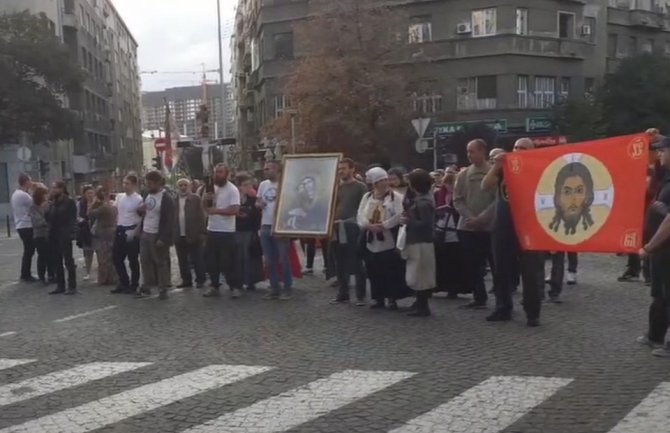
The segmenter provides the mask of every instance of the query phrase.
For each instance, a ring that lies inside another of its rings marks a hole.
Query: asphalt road
[[[290,432],[605,433],[670,433],[670,361],[651,357],[649,351],[634,342],[645,329],[649,289],[640,284],[615,282],[625,260],[612,256],[581,256],[579,285],[564,289],[564,303],[543,305],[541,328],[527,328],[520,306],[513,322],[493,324],[483,321],[488,312],[457,309],[465,301],[432,300],[434,317],[416,320],[398,312],[374,311],[352,305],[328,305],[334,293],[318,275],[300,280],[293,301],[261,301],[262,291],[249,293],[240,299],[204,299],[198,289],[171,292],[167,302],[152,298],[138,300],[83,282],[77,296],[48,296],[44,286],[17,284],[20,247],[18,240],[0,239],[0,433],[15,432],[223,433]]]

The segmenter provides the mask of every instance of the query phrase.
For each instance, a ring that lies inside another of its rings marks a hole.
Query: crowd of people
[[[485,320],[499,322],[512,320],[513,293],[520,287],[528,327],[538,327],[547,285],[547,302],[560,302],[563,284],[577,284],[577,257],[576,253],[524,251],[520,247],[511,210],[502,167],[506,152],[501,149],[488,150],[487,143],[477,138],[466,145],[470,165],[459,169],[456,165],[430,173],[419,168],[406,174],[402,169],[373,165],[357,174],[355,162],[345,157],[338,165],[339,178],[331,239],[303,239],[308,258],[305,274],[313,273],[315,245],[321,245],[328,277],[333,276],[338,290],[331,304],[350,303],[352,285],[357,306],[399,311],[398,300],[414,297],[409,316],[422,317],[431,315],[429,304],[433,293],[444,292],[451,300],[472,293],[472,301],[461,308],[486,309],[490,293],[495,295],[495,307]],[[195,180],[179,179],[175,195],[166,189],[162,173],[151,171],[143,178],[145,194],[139,194],[140,180],[134,173],[124,177],[122,193],[114,195],[104,187],[84,187],[77,204],[62,182],[55,182],[50,190],[23,174],[12,198],[16,227],[24,244],[21,280],[57,284],[52,294],[76,292],[76,269],[72,249],[74,240],[84,253],[85,279],[89,279],[93,257],[97,256],[97,284],[115,286],[111,293],[129,293],[143,298],[157,288],[160,299],[166,299],[171,286],[170,247],[175,246],[182,288],[210,286],[203,296],[219,297],[224,280],[234,299],[268,277],[270,290],[263,298],[289,300],[292,296],[294,269],[293,241],[273,232],[282,164],[269,160],[264,167],[264,180],[258,184],[247,172],[231,176],[228,166],[216,165],[211,190]],[[664,176],[670,166],[670,140],[648,130],[652,137],[645,246],[638,255],[631,256],[621,281],[635,280],[643,270],[653,290],[648,332],[637,341],[655,348],[655,354],[670,356],[670,346],[663,346],[670,315],[670,267],[664,265],[670,252],[670,218],[666,219],[670,198],[670,178]],[[513,152],[529,151],[535,144],[526,137],[515,142]],[[37,250],[37,279],[31,275],[32,255]],[[484,280],[488,271],[493,277],[489,291]],[[551,272],[545,278],[545,261],[551,260]]]

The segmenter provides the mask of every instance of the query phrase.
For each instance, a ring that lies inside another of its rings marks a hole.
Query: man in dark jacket
[[[191,191],[191,185],[188,179],[183,178],[177,182],[178,194],[175,221],[175,245],[182,282],[177,288],[189,288],[193,287],[192,268],[194,268],[196,276],[195,282],[198,288],[203,288],[206,278],[203,249],[206,236],[206,219],[200,197]]]
[[[150,295],[152,287],[159,287],[159,299],[167,299],[167,290],[171,286],[170,259],[169,247],[174,243],[175,219],[175,205],[173,199],[163,186],[163,175],[157,171],[151,171],[145,177],[148,193],[140,210],[144,217],[142,233],[140,240],[140,262],[142,270],[144,284],[137,292],[138,297]]]
[[[52,187],[52,194],[53,202],[46,214],[46,218],[49,223],[49,240],[54,252],[54,261],[56,272],[57,288],[49,293],[51,294],[76,294],[76,268],[73,256],[73,241],[75,238],[77,222],[77,207],[75,202],[69,195],[67,191],[66,184],[62,181],[55,181]],[[65,287],[65,272],[63,266],[67,269],[68,277],[68,288]]]

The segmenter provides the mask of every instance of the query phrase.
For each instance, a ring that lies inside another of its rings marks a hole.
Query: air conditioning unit
[[[470,22],[462,22],[464,23],[459,23],[457,26],[456,33],[459,34],[468,34],[472,32],[472,27]]]
[[[593,31],[592,27],[589,25],[583,25],[581,28],[581,35],[584,36],[588,36],[592,35],[592,31]]]

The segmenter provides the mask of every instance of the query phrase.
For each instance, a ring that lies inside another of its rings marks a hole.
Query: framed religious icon
[[[329,237],[332,230],[336,196],[338,184],[338,166],[343,154],[335,153],[327,154],[299,154],[285,155],[282,161],[282,173],[280,181],[273,233],[278,236],[284,236],[298,238],[320,238]]]

